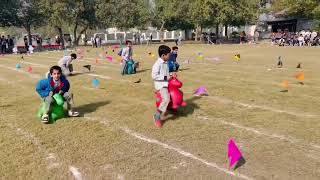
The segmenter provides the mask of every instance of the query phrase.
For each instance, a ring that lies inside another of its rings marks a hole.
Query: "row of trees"
[[[31,28],[48,25],[57,30],[62,38],[63,32],[63,27],[67,25],[73,29],[74,44],[78,44],[81,35],[89,29],[112,27],[116,27],[120,29],[127,29],[135,27],[142,29],[151,25],[159,28],[162,33],[166,29],[196,29],[198,36],[204,27],[222,25],[239,25],[254,21],[257,16],[259,0],[183,0],[155,0],[153,1],[147,0],[57,0],[1,0],[0,24],[3,26],[13,26],[22,27],[27,31],[29,38],[31,35]]]
[[[284,10],[288,16],[294,16],[303,17],[307,18],[320,20],[320,1],[318,0],[276,0],[273,6],[273,10],[275,11],[279,11]]]
[[[216,27],[216,34],[218,34],[218,28],[220,25],[229,26],[229,25],[236,26],[255,22],[259,14],[261,0],[182,0],[85,0],[0,0],[0,26],[13,26],[22,27],[27,31],[29,38],[31,35],[31,29],[36,27],[47,26],[54,28],[63,38],[63,27],[67,27],[72,29],[75,44],[77,45],[82,34],[91,29],[92,30],[99,28],[116,27],[124,30],[135,27],[143,29],[151,25],[159,28],[161,33],[166,29],[170,30],[179,29],[196,29],[196,41],[201,33],[202,29],[206,27]],[[311,11],[312,17],[320,18],[320,10],[318,0],[278,0],[275,4],[275,9],[287,9],[292,14],[296,15],[301,13],[308,18]],[[163,37],[163,32],[160,36]]]

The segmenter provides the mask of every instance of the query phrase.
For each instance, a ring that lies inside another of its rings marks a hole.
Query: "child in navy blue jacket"
[[[50,114],[52,110],[52,106],[55,102],[54,98],[53,97],[54,94],[58,93],[64,97],[67,110],[68,110],[68,115],[72,117],[80,116],[79,115],[79,113],[71,110],[72,94],[69,93],[70,85],[68,80],[62,75],[62,71],[61,67],[57,66],[54,66],[50,68],[50,76],[46,79],[40,80],[37,85],[36,90],[40,96],[44,99],[45,105],[45,112],[41,118],[43,123],[48,123],[49,121],[49,114]]]
[[[178,48],[179,47],[175,46],[173,48],[172,46],[172,51],[170,55],[169,61],[168,62],[169,70],[170,74],[172,72],[177,72],[179,70],[179,66],[180,66],[177,61],[178,52]]]

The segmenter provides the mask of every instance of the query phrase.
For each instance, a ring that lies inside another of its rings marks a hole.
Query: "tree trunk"
[[[162,42],[163,44],[164,40],[164,31],[165,21],[162,21],[162,22],[160,30],[160,42]]]
[[[203,29],[201,25],[200,27],[200,31],[198,33],[200,36],[200,42],[203,42],[204,40],[204,36],[202,36],[202,33]]]
[[[77,38],[77,34],[78,22],[76,22],[73,32],[74,43],[73,41],[74,46],[78,46],[78,41],[76,40]]]
[[[79,44],[79,40],[80,40],[82,34],[87,30],[89,26],[86,26],[85,28],[81,30],[78,37],[75,36],[75,44],[78,45]]]
[[[61,27],[56,26],[56,28],[59,34],[61,42],[61,45],[62,49],[65,49],[65,43],[63,34],[62,29]]]
[[[227,38],[228,40],[228,25],[226,23],[225,28],[225,35]]]
[[[88,36],[86,31],[85,33],[85,37],[84,40],[85,38],[84,45],[87,46],[87,40]]]
[[[195,41],[198,41],[199,35],[199,30],[200,26],[198,25],[196,26],[195,37]]]
[[[216,33],[217,40],[218,39],[220,38],[219,31],[219,24],[216,24],[215,32],[216,30],[215,34]]]
[[[29,43],[28,45],[32,45],[32,40],[31,31],[31,27],[28,23],[25,27],[25,28],[27,32],[28,39]]]

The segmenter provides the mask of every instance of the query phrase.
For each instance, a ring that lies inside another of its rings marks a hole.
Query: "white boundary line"
[[[174,147],[154,139],[148,138],[145,136],[137,133],[127,128],[121,128],[121,130],[130,135],[136,138],[149,143],[158,145],[162,147],[163,148],[171,150],[176,152],[184,156],[189,158],[200,162],[208,166],[216,169],[229,175],[234,176],[238,178],[249,180],[253,180],[253,178],[247,176],[239,173],[237,173],[230,171],[227,169],[220,167],[215,163],[209,162],[206,160],[199,158],[194,155],[179,148]]]
[[[79,169],[73,166],[69,166],[69,170],[73,175],[76,180],[82,180],[82,176],[79,170],[77,170]]]

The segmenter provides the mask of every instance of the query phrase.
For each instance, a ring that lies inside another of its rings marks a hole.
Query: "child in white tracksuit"
[[[77,59],[77,55],[74,53],[73,53],[69,56],[65,56],[61,58],[58,62],[58,66],[60,66],[62,70],[62,72],[64,76],[68,76],[71,75],[71,74],[73,70],[72,64],[71,63],[72,61]]]
[[[159,128],[163,127],[162,126],[162,124],[161,117],[166,113],[167,107],[170,102],[170,96],[168,90],[168,81],[170,77],[169,72],[169,70],[167,62],[169,60],[171,51],[170,47],[164,45],[160,45],[158,50],[159,56],[158,60],[157,60],[153,66],[152,71],[152,78],[154,81],[155,89],[160,92],[162,99],[162,101],[154,116],[155,125]]]

